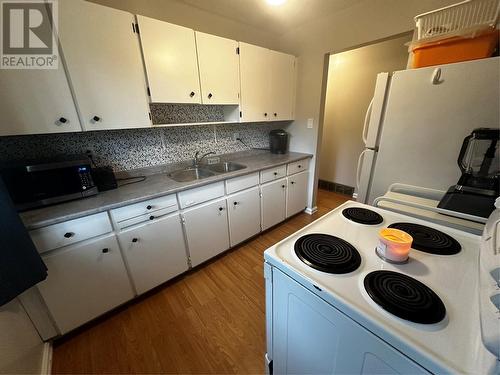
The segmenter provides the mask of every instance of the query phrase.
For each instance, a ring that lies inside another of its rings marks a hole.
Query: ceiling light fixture
[[[268,4],[272,5],[273,6],[278,6],[283,4],[287,1],[285,0],[266,0]]]

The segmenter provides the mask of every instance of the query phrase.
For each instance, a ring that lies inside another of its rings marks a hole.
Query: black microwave
[[[6,163],[0,166],[0,174],[18,211],[20,211],[86,197],[97,194],[98,190],[93,181],[91,173],[91,166],[89,160],[86,156],[67,156],[63,158],[33,162],[16,162]]]

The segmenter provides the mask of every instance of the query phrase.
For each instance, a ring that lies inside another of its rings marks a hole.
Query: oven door
[[[364,328],[344,314],[274,267],[272,277],[273,320],[272,324],[273,368],[275,374],[345,374],[349,373],[364,374],[430,374],[426,370]]]

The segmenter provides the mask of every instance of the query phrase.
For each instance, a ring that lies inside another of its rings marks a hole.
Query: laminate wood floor
[[[246,242],[216,259],[156,289],[55,342],[53,356],[53,373],[91,374],[116,373],[138,374],[151,373],[208,374],[264,374],[265,332],[265,295],[263,269],[263,252],[267,248],[348,200],[346,196],[320,190],[318,196],[318,210],[314,215],[300,214]]]

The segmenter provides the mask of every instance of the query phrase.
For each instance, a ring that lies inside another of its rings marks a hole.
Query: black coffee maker
[[[275,129],[271,131],[270,132],[270,149],[271,153],[278,154],[283,154],[287,153],[288,145],[288,133],[282,129]]]
[[[445,195],[441,200],[438,207],[449,210],[473,215],[485,218],[489,217],[494,208],[495,199],[500,195],[500,161],[498,144],[500,140],[500,129],[484,128],[479,128],[474,130],[471,134],[464,139],[458,159],[458,164],[462,174],[457,184],[450,187]]]

